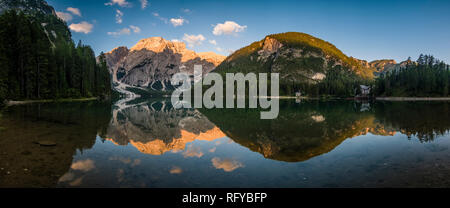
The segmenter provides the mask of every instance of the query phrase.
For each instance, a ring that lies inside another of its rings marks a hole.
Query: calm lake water
[[[327,102],[286,100],[281,102],[280,115],[277,120],[259,120],[259,111],[254,109],[178,110],[172,108],[169,100],[122,100],[113,105],[99,102],[59,103],[34,104],[10,107],[3,112],[0,121],[0,187],[450,187],[450,102],[381,102],[363,103],[351,101],[331,101]]]

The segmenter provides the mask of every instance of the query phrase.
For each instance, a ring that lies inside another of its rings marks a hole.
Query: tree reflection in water
[[[363,135],[376,135],[389,137],[399,134],[406,135],[425,144],[432,143],[437,138],[447,135],[450,128],[450,102],[376,102],[370,103],[347,101],[302,101],[297,103],[293,100],[281,101],[279,118],[272,120],[260,120],[260,109],[174,109],[170,104],[170,100],[129,100],[117,101],[114,105],[98,102],[32,104],[10,107],[2,113],[0,137],[0,175],[0,187],[54,187],[60,182],[68,181],[73,184],[79,183],[73,175],[73,170],[83,173],[103,167],[98,162],[89,158],[73,160],[80,153],[93,148],[97,141],[109,141],[121,148],[127,145],[135,148],[141,155],[164,157],[167,153],[181,152],[185,161],[203,157],[204,152],[197,151],[195,141],[213,142],[226,136],[249,152],[253,151],[271,160],[294,163],[303,162],[332,151],[346,140]],[[217,156],[215,147],[208,151],[212,158],[207,160],[209,167],[229,173],[251,166],[240,161]],[[166,172],[172,175],[184,175],[187,171],[179,165],[174,165]],[[110,151],[107,160],[124,160]],[[142,162],[139,158],[126,162],[134,167]],[[38,144],[52,141],[57,146],[47,147]],[[428,147],[438,151],[446,148],[437,145]],[[200,170],[201,164],[191,163],[192,167]],[[203,173],[208,173],[212,169],[205,169]],[[243,152],[241,148],[232,151]]]

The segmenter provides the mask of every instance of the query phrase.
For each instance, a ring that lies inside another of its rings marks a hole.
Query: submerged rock
[[[48,141],[44,140],[45,141],[41,141],[35,142],[41,146],[48,147],[56,146],[57,144],[57,143],[52,141]]]

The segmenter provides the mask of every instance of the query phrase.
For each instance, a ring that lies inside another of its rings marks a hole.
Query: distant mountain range
[[[333,86],[329,89],[322,86],[310,91],[318,91],[318,94],[330,91],[340,91],[334,88],[351,88],[364,80],[370,81],[381,74],[394,70],[405,68],[409,64],[415,64],[411,60],[397,63],[393,60],[378,60],[370,62],[347,56],[332,44],[320,39],[304,33],[294,32],[269,35],[264,38],[238,50],[227,57],[212,52],[198,53],[187,49],[183,42],[168,41],[161,37],[153,37],[141,40],[134,46],[130,48],[124,47],[118,47],[105,54],[106,63],[112,77],[113,87],[118,91],[125,94],[133,94],[161,92],[171,92],[174,88],[170,83],[171,76],[179,72],[184,71],[192,74],[194,65],[202,65],[204,75],[214,70],[219,73],[236,72],[248,73],[253,72],[280,73],[281,83],[289,88],[286,93],[292,94],[291,90],[296,90],[322,84],[328,86],[336,83],[322,83],[335,81],[345,83],[340,86]],[[0,0],[0,13],[12,9],[19,10],[29,15],[36,16],[53,47],[59,39],[71,41],[70,31],[62,21],[58,21],[55,10],[43,0]],[[349,89],[344,94],[348,94],[354,89]]]
[[[112,75],[116,88],[120,92],[127,92],[122,88],[137,88],[141,90],[160,91],[170,92],[173,88],[170,83],[170,78],[176,73],[182,71],[193,72],[193,66],[197,64],[203,65],[204,74],[214,71],[219,73],[234,72],[240,72],[244,73],[255,72],[280,73],[282,83],[307,84],[312,85],[320,83],[327,78],[327,73],[332,69],[355,75],[363,80],[372,80],[379,75],[388,71],[404,68],[411,60],[398,63],[394,60],[378,60],[370,62],[347,56],[332,44],[307,34],[295,32],[270,35],[241,49],[226,57],[211,52],[205,53],[197,53],[187,49],[184,43],[168,41],[160,37],[153,37],[141,40],[130,49],[126,47],[119,47],[105,54],[109,70]]]
[[[358,60],[362,66],[363,67],[370,70],[373,74],[374,76],[378,76],[384,73],[405,68],[409,64],[416,64],[414,61],[408,60],[398,63],[394,60],[390,59],[384,59],[382,60],[377,60],[370,62],[368,62],[364,60]]]

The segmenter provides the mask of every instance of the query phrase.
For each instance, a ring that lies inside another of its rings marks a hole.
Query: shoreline
[[[380,101],[450,101],[450,97],[376,97],[375,100]]]
[[[96,97],[92,97],[90,98],[78,98],[74,99],[70,98],[59,99],[55,99],[35,100],[14,101],[8,101],[6,102],[6,106],[22,105],[26,104],[37,103],[43,103],[62,102],[74,102],[91,101],[100,99]]]
[[[368,100],[373,99],[377,101],[450,101],[450,97],[376,97],[374,98],[367,98],[370,99]],[[318,97],[307,97],[301,96],[303,97],[285,96],[272,97],[270,96],[266,96],[261,98],[278,99],[294,99],[315,100],[361,100],[361,98],[350,97],[348,98],[332,98],[326,97],[328,98]]]

